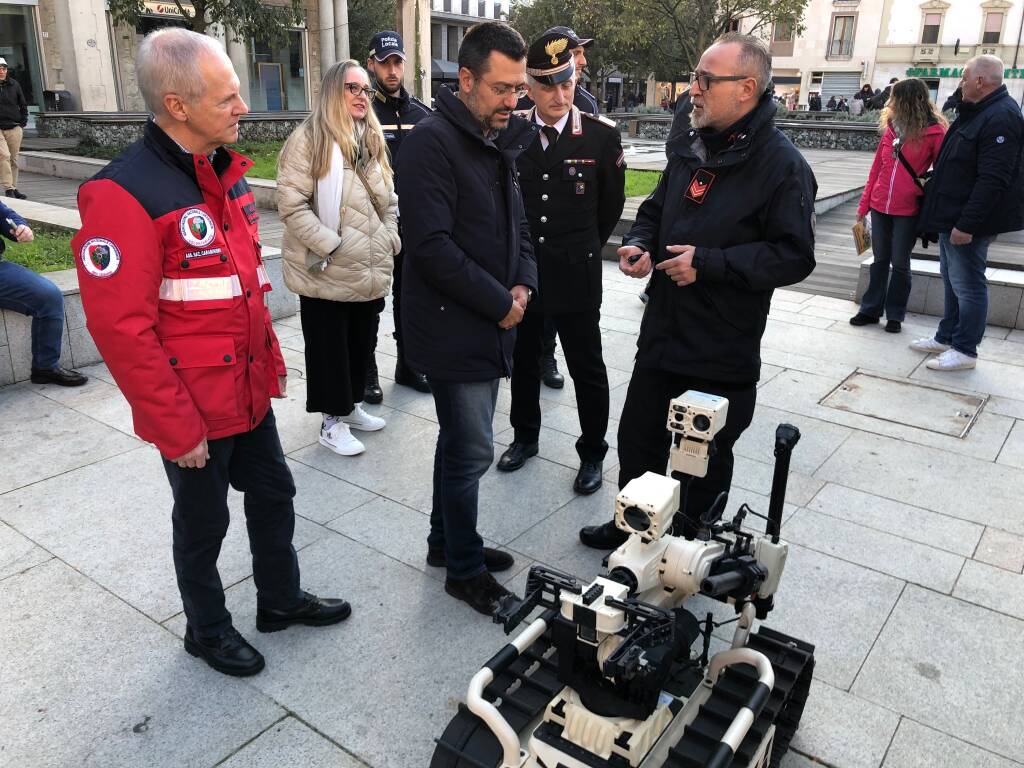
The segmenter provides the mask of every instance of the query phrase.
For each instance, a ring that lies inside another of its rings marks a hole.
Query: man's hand
[[[196,447],[187,453],[173,460],[180,468],[191,468],[202,469],[210,458],[209,454],[207,441],[205,436]]]
[[[34,238],[34,234],[30,227],[26,225],[18,225],[13,231],[12,233],[17,242],[22,243],[31,242]]]
[[[280,394],[273,396],[274,398],[279,399],[283,399],[286,397],[287,387],[287,377],[283,375],[278,375],[278,382]]]
[[[518,304],[523,310],[525,310],[530,299],[530,289],[523,285],[517,285],[512,288],[510,292],[513,298],[514,303]]]
[[[697,280],[697,272],[692,266],[692,262],[695,252],[695,246],[689,245],[670,245],[665,248],[669,253],[678,254],[673,258],[657,263],[656,268],[665,272],[669,278],[679,286],[689,285]]]
[[[525,305],[521,305],[517,300],[513,299],[512,305],[507,314],[498,324],[501,329],[510,329],[521,322],[524,316],[525,310]]]
[[[652,265],[649,253],[636,246],[623,246],[618,249],[617,253],[619,257],[619,267],[621,272],[629,277],[638,278],[645,278],[651,271]],[[638,257],[633,263],[629,261],[631,257]]]
[[[965,245],[971,243],[973,239],[973,235],[960,231],[954,227],[951,231],[950,236],[950,243],[957,246]]]

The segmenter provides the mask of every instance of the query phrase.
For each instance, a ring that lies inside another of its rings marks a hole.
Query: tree
[[[368,55],[370,39],[379,31],[397,29],[397,0],[349,0],[348,7],[350,46],[352,58],[364,64]],[[411,59],[413,40],[405,40],[407,54],[411,57],[407,66],[412,67]]]
[[[252,38],[268,44],[283,43],[286,39],[286,27],[300,24],[304,18],[301,0],[287,0],[281,5],[266,5],[260,0],[173,0],[168,0],[177,7],[188,27],[197,32],[204,33],[210,26],[218,24],[231,27],[238,40]],[[144,0],[109,0],[109,7],[114,24],[126,23],[135,27],[146,10]]]

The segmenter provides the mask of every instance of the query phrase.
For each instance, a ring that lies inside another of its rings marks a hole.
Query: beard
[[[695,108],[691,114],[691,125],[695,128],[699,130],[709,126],[712,118],[705,108],[701,108],[699,111]]]
[[[478,121],[485,135],[493,132],[502,130],[507,127],[508,121],[506,117],[511,115],[512,110],[506,110],[503,106],[492,110],[486,114],[483,114],[477,98],[474,92],[467,93],[466,104],[472,114]],[[505,120],[500,122],[495,118],[500,115],[506,116]]]

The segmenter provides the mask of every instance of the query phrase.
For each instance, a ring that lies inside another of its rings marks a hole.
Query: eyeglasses
[[[691,85],[697,83],[701,91],[706,91],[710,89],[712,83],[723,81],[738,81],[747,79],[751,77],[747,75],[732,75],[718,76],[705,73],[691,72],[688,80]]]
[[[361,93],[366,96],[367,99],[373,99],[376,95],[377,91],[368,87],[355,83],[345,83],[344,86],[347,91],[353,96],[357,96]]]
[[[513,86],[505,84],[494,86],[481,78],[482,82],[490,87],[494,95],[500,98],[505,98],[511,94],[515,96],[517,100],[523,98],[527,93],[525,86]]]

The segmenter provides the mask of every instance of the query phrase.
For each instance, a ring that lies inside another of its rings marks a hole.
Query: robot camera
[[[695,477],[704,477],[707,471],[710,445],[716,434],[725,426],[728,409],[728,399],[692,390],[688,390],[670,402],[667,427],[673,433],[673,445],[670,456],[670,465],[673,470]]]
[[[636,533],[649,540],[659,539],[670,531],[673,521],[673,516],[679,509],[680,489],[678,481],[652,472],[647,472],[640,477],[631,480],[616,497],[615,510],[615,523],[618,528],[630,534]]]

